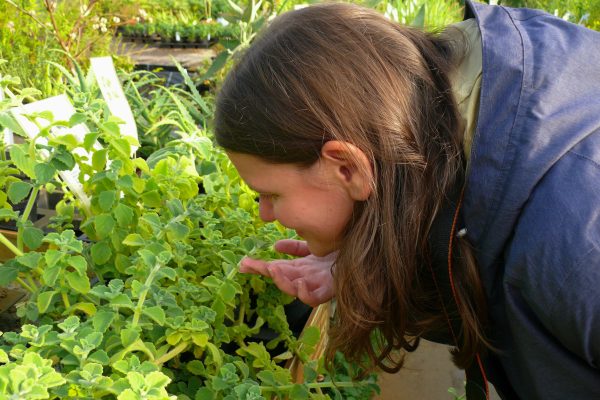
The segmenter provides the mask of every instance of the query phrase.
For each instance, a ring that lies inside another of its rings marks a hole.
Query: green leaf
[[[4,350],[0,349],[0,363],[2,363],[6,364],[10,362],[8,355]]]
[[[88,277],[79,275],[77,272],[67,272],[66,277],[67,281],[72,289],[82,294],[87,294],[90,290],[90,283]]]
[[[236,293],[236,289],[234,285],[233,285],[229,282],[224,282],[222,286],[220,287],[219,291],[219,295],[224,302],[226,303],[230,303],[235,297]]]
[[[27,182],[18,181],[11,184],[10,185],[7,193],[10,200],[13,204],[17,204],[27,197],[32,188],[31,184]]]
[[[201,79],[201,81],[209,79],[214,75],[221,69],[224,67],[229,57],[229,52],[226,50],[218,54],[207,71]]]
[[[218,253],[218,254],[222,259],[228,263],[233,265],[237,265],[239,262],[241,258],[241,256],[236,256],[232,251],[228,250],[223,250]]]
[[[96,232],[99,238],[102,239],[110,235],[114,229],[115,223],[113,217],[109,214],[99,214],[94,219],[94,224]]]
[[[316,380],[318,375],[317,371],[314,368],[309,365],[305,364],[303,369],[304,373],[304,381],[307,382],[312,382]]]
[[[92,259],[96,265],[100,265],[104,264],[109,261],[112,255],[112,251],[108,244],[104,241],[93,244],[91,248],[91,253]]]
[[[53,266],[47,266],[44,270],[42,277],[43,281],[46,285],[51,287],[55,285],[57,278],[61,271],[60,265],[55,265]]]
[[[310,393],[307,388],[303,385],[298,384],[294,384],[292,388],[289,393],[289,398],[291,399],[298,400],[302,400],[309,399]]]
[[[119,394],[118,393],[117,400],[140,400],[141,397],[137,394],[131,389],[126,389]]]
[[[131,234],[127,235],[123,241],[123,244],[129,246],[135,247],[136,246],[141,246],[145,245],[145,241],[141,235],[139,234],[133,233],[135,234]]]
[[[115,316],[115,312],[109,311],[98,311],[94,316],[92,321],[94,329],[99,332],[105,332],[111,324]]]
[[[34,171],[34,167],[36,163],[34,159],[31,158],[26,150],[24,150],[25,145],[15,145],[10,147],[10,154],[11,160],[16,166],[20,170],[24,173],[30,178],[34,179],[36,175]]]
[[[176,270],[170,267],[164,267],[164,266],[158,271],[157,275],[157,279],[159,279],[165,277],[173,281],[175,281],[177,276],[177,274]]]
[[[142,199],[145,205],[149,207],[156,208],[162,207],[162,200],[160,195],[158,191],[156,190],[152,190],[142,194]]]
[[[174,241],[180,241],[186,238],[190,231],[188,227],[183,224],[176,222],[168,224],[167,233],[169,240]]]
[[[126,227],[133,222],[134,212],[132,208],[124,204],[120,203],[114,208],[113,214],[116,220],[118,225],[122,227]]]
[[[196,345],[200,347],[204,347],[208,344],[209,340],[209,335],[206,333],[193,333],[192,336],[192,340]]]
[[[273,372],[268,370],[264,370],[257,373],[256,375],[259,380],[266,385],[271,386],[277,386],[277,383]]]
[[[320,336],[320,331],[318,327],[314,326],[309,326],[311,327],[307,327],[303,330],[302,335],[300,339],[301,342],[309,346],[314,346],[319,342]]]
[[[204,365],[201,361],[197,360],[191,360],[193,361],[189,361],[186,365],[186,369],[190,372],[195,375],[201,376],[205,375],[206,371]]]
[[[98,203],[100,207],[104,212],[108,212],[112,210],[114,204],[116,199],[116,195],[115,191],[104,191],[99,194],[98,199]]]
[[[56,169],[52,165],[45,163],[37,163],[34,168],[35,176],[39,184],[45,184],[51,181],[56,173]]]
[[[127,139],[122,138],[118,138],[120,139],[113,140],[111,144],[112,144],[113,147],[121,157],[125,159],[129,159],[130,158],[131,150],[131,146]]]
[[[41,246],[44,237],[44,233],[40,228],[29,226],[23,229],[23,241],[26,246],[31,250],[35,250]]]
[[[425,4],[423,4],[419,9],[417,14],[414,19],[411,23],[410,25],[416,27],[423,28],[425,24]]]
[[[51,139],[51,144],[55,146],[59,146],[60,145],[64,146],[69,149],[76,148],[79,144],[79,143],[76,137],[72,134],[66,134],[64,135],[56,136]]]
[[[0,270],[1,268],[2,273],[0,273],[0,286],[7,286],[11,283],[17,278],[18,274],[18,270],[16,266],[14,266],[0,265]]]
[[[62,258],[64,254],[64,253],[58,250],[54,249],[48,249],[44,254],[44,258],[48,267],[52,267],[56,265]]]
[[[67,261],[67,263],[75,269],[79,275],[83,276],[86,274],[87,268],[87,262],[86,260],[83,256],[77,255],[73,256],[70,256]]]
[[[216,399],[216,395],[213,390],[207,387],[201,387],[196,393],[194,399],[195,400],[214,400]]]
[[[133,308],[133,304],[131,300],[127,295],[123,294],[118,294],[110,301],[110,305],[116,307]]]
[[[153,388],[160,389],[164,388],[171,380],[170,378],[161,372],[157,371],[150,372],[145,378],[145,382],[148,388],[149,389]]]
[[[164,310],[159,306],[152,306],[154,307],[144,308],[142,311],[143,314],[149,317],[154,320],[157,324],[161,325],[161,326],[165,324],[165,318],[166,318]]]
[[[105,149],[101,149],[96,151],[95,151],[92,156],[92,167],[97,171],[102,171],[104,170],[106,166],[107,154],[107,150]]]
[[[86,134],[83,141],[83,148],[89,152],[91,152],[95,143],[97,143],[97,140],[100,135],[98,132],[91,132]]]
[[[90,354],[90,355],[87,360],[89,362],[96,362],[102,365],[108,365],[110,361],[110,359],[106,351],[102,350],[98,350]]]
[[[59,171],[72,170],[75,165],[75,160],[71,153],[62,145],[55,153],[50,161],[53,166]]]
[[[81,302],[75,304],[71,306],[70,310],[79,310],[84,312],[85,313],[90,316],[94,316],[95,315],[97,310],[96,306],[92,303],[86,302]]]
[[[120,334],[121,340],[123,347],[127,347],[135,342],[139,337],[139,333],[138,329],[132,328],[126,328],[121,330]]]
[[[81,123],[83,123],[85,122],[87,118],[85,114],[81,113],[75,113],[70,117],[69,122],[70,126],[72,127]]]
[[[39,294],[37,300],[37,306],[40,313],[45,313],[52,303],[52,302],[54,295],[58,292],[54,291],[48,291]]]
[[[30,269],[35,269],[38,265],[39,262],[42,257],[42,254],[38,252],[28,252],[21,256],[16,259],[18,263],[23,265],[29,268]]]
[[[18,219],[18,214],[11,210],[4,208],[0,208],[0,219],[5,219],[14,220]]]

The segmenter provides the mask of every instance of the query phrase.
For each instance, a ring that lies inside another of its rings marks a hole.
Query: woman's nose
[[[275,217],[273,211],[273,205],[271,200],[266,196],[259,196],[259,215],[262,220],[266,222],[271,222],[275,220]]]

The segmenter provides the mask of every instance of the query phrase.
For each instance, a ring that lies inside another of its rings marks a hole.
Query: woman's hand
[[[285,293],[298,298],[304,303],[313,307],[330,300],[333,296],[333,279],[331,269],[337,254],[333,253],[323,257],[318,257],[311,254],[306,243],[302,241],[287,239],[276,242],[274,247],[276,251],[300,257],[292,260],[280,260],[266,261],[253,259],[246,257],[240,261],[240,272],[258,274],[272,278],[277,287]]]

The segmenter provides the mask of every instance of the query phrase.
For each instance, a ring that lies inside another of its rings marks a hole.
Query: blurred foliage
[[[86,66],[90,56],[111,54],[113,38],[116,28],[121,22],[119,15],[120,1],[113,0],[65,1],[47,0],[0,0],[0,57],[8,62],[0,66],[0,74],[9,74],[20,78],[23,85],[38,88],[45,97],[58,93],[55,83],[63,77],[48,61],[52,61],[72,69],[74,60]],[[126,58],[117,59],[117,65],[127,69],[131,64]],[[58,48],[64,52],[51,51]]]
[[[501,0],[500,4],[513,7],[525,7],[529,8],[542,9],[548,12],[564,19],[570,22],[583,25],[591,29],[600,30],[600,0]]]

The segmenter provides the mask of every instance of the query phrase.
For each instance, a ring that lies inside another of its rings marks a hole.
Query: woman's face
[[[354,201],[345,189],[319,161],[307,168],[301,168],[292,164],[272,164],[256,156],[240,153],[228,152],[228,156],[245,182],[254,190],[259,193],[259,207],[261,219],[267,222],[277,220],[283,225],[296,231],[299,236],[306,240],[310,251],[317,256],[324,256],[334,251],[339,247],[345,227],[350,221],[354,206]]]

